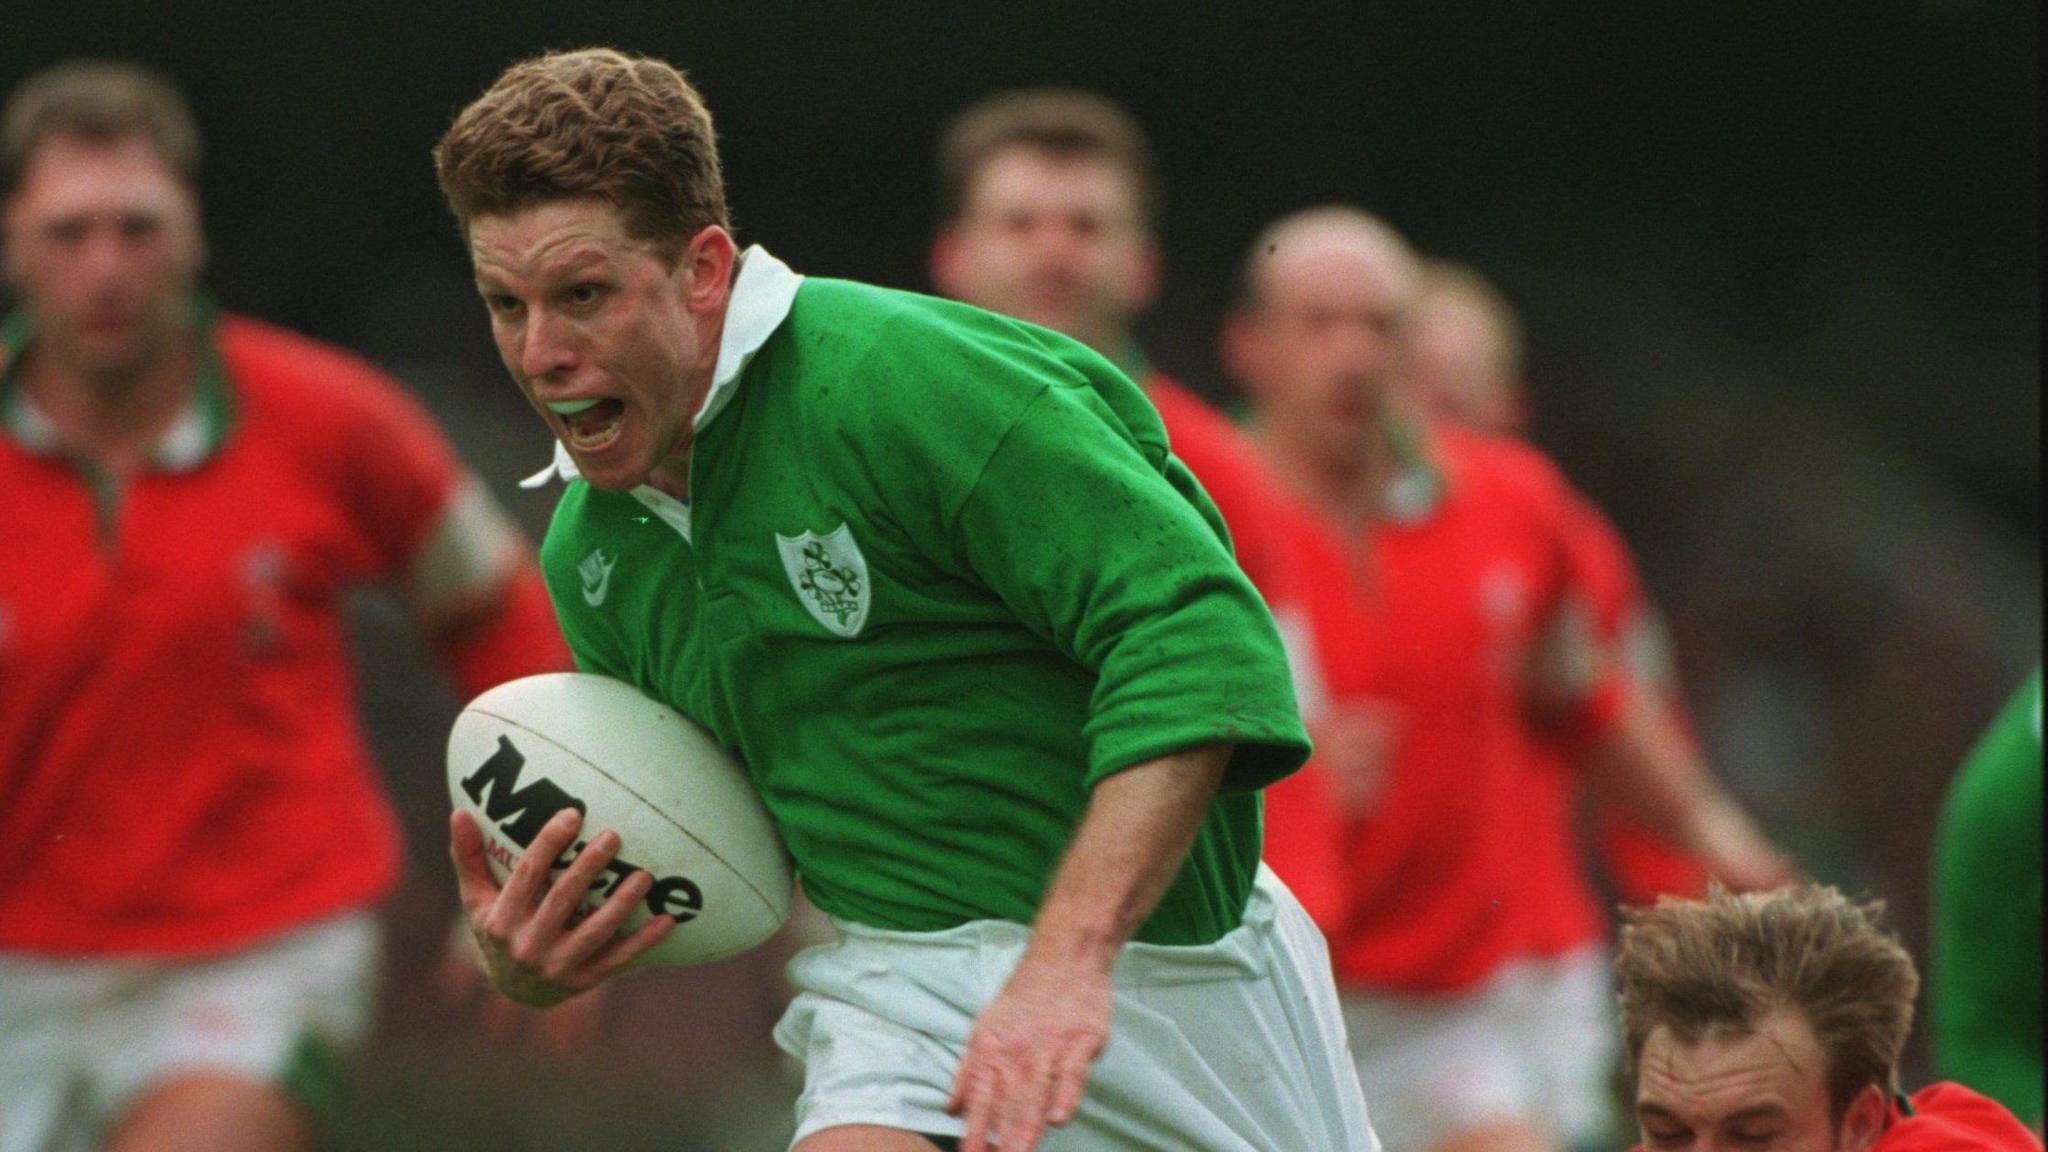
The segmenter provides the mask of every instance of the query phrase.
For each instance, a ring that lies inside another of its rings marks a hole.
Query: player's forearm
[[[1709,858],[1732,837],[1749,837],[1755,833],[1747,817],[1713,778],[1696,750],[1650,693],[1635,695],[1620,723],[1603,739],[1588,749],[1581,764],[1589,783],[1604,802],[1676,847]]]
[[[573,661],[557,627],[554,615],[538,573],[529,567],[521,568],[489,595],[425,623],[432,649],[467,698],[515,678],[573,668]]]
[[[1123,946],[1158,903],[1181,866],[1221,782],[1232,750],[1230,745],[1210,745],[1158,758],[1111,775],[1098,784],[1036,919],[1027,959],[1082,964],[1106,972]]]

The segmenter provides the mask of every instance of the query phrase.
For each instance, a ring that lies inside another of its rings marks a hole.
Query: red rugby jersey
[[[1167,430],[1172,452],[1186,463],[1219,508],[1230,531],[1239,563],[1269,604],[1287,648],[1304,721],[1313,736],[1325,709],[1357,696],[1368,688],[1372,645],[1359,619],[1358,585],[1347,546],[1335,530],[1300,503],[1277,480],[1244,433],[1214,407],[1160,373],[1145,374],[1144,385]],[[1283,877],[1310,914],[1321,923],[1338,915],[1346,900],[1347,880],[1342,864],[1342,830],[1315,759],[1307,767],[1266,790],[1265,860]]]
[[[2044,1142],[2000,1104],[1961,1085],[1945,1082],[1931,1085],[1913,1094],[1907,1107],[1895,1107],[1891,1125],[1873,1148],[1873,1152],[2041,1152]]]
[[[1661,617],[1647,594],[1627,544],[1603,514],[1589,502],[1585,504],[1578,539],[1601,632],[1619,649],[1633,681],[1660,700],[1682,732],[1691,737],[1696,729],[1682,697]],[[1632,904],[1651,904],[1663,894],[1699,899],[1705,895],[1709,875],[1702,860],[1648,831],[1638,823],[1612,812],[1599,810],[1594,817],[1594,846],[1621,901]]]
[[[1914,1094],[1905,1106],[1894,1105],[1887,1128],[1873,1146],[1873,1152],[2042,1152],[2043,1142],[2001,1105],[1958,1084],[1945,1082],[1931,1085]],[[1633,1152],[1645,1152],[1640,1144]]]
[[[70,459],[6,372],[29,336],[20,320],[0,334],[0,577],[0,876],[0,948],[71,954],[196,954],[228,949],[311,919],[372,903],[392,885],[400,860],[399,833],[360,736],[339,600],[350,584],[399,580],[435,531],[464,475],[429,417],[394,383],[356,357],[252,320],[221,318],[202,342],[196,401],[160,443],[155,462],[118,494],[90,465]],[[493,621],[443,651],[471,684],[568,665],[528,560]]]
[[[1372,575],[1357,623],[1377,648],[1373,692],[1394,718],[1394,752],[1376,804],[1361,818],[1344,822],[1346,904],[1342,915],[1324,920],[1340,984],[1419,993],[1455,992],[1475,985],[1523,949],[1528,915],[1527,856],[1520,813],[1527,763],[1526,671],[1537,645],[1565,603],[1571,571],[1566,535],[1570,490],[1548,462],[1523,444],[1435,424],[1418,441],[1384,515],[1354,541]],[[1615,719],[1616,692],[1611,677],[1585,685],[1573,723],[1585,739],[1597,738]],[[1269,791],[1269,838],[1278,840],[1294,834],[1283,822],[1295,808],[1276,795],[1285,783]]]

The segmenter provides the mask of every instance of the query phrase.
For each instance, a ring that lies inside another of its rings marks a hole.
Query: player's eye
[[[51,223],[44,229],[44,233],[51,241],[68,246],[78,245],[84,241],[89,231],[88,222],[81,218],[63,218]]]
[[[494,314],[507,315],[517,311],[520,303],[516,297],[506,294],[486,294],[484,298],[488,309]]]
[[[155,215],[137,214],[123,214],[118,221],[119,232],[123,240],[130,243],[136,243],[153,239],[162,229],[161,221]]]
[[[571,287],[564,295],[564,299],[573,306],[586,308],[595,304],[603,297],[604,290],[601,285],[590,283],[582,283]]]

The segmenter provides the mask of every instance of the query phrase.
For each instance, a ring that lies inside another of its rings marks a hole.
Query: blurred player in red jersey
[[[181,97],[162,77],[130,64],[62,64],[22,83],[0,114],[6,277],[22,304],[0,336],[0,822],[0,1149],[310,1149],[343,1060],[370,1025],[381,943],[373,911],[400,869],[400,835],[359,733],[339,601],[349,586],[372,581],[395,588],[465,692],[569,664],[527,544],[403,389],[360,359],[279,329],[216,311],[196,288],[205,257],[196,192],[199,136]]]
[[[1610,1128],[1607,1085],[1616,1054],[1605,917],[1585,866],[1572,764],[1550,741],[1532,740],[1523,804],[1524,868],[1536,916],[1530,917],[1529,1043],[1548,1051],[1550,1124],[1572,1148],[1600,1147]],[[1423,263],[1409,317],[1402,376],[1410,405],[1435,419],[1502,436],[1525,437],[1529,412],[1522,363],[1522,329],[1513,308],[1486,278],[1466,266],[1433,259]],[[1662,701],[1679,732],[1694,731],[1679,694],[1663,621],[1645,595],[1629,548],[1599,508],[1576,498],[1564,523],[1573,574],[1571,595],[1599,643],[1626,667],[1634,686]],[[1702,863],[1608,811],[1598,811],[1592,821],[1607,876],[1624,903],[1652,903],[1660,895],[1703,896],[1707,880]]]
[[[1405,242],[1377,219],[1347,207],[1295,214],[1272,225],[1250,248],[1241,299],[1223,330],[1223,357],[1253,398],[1268,462],[1359,550],[1372,571],[1365,624],[1377,652],[1376,692],[1392,720],[1391,754],[1372,778],[1324,784],[1340,804],[1343,908],[1326,926],[1347,1008],[1347,1027],[1375,1124],[1390,1151],[1558,1148],[1543,1052],[1528,1042],[1529,923],[1550,911],[1531,898],[1523,805],[1528,743],[1539,729],[1568,748],[1579,771],[1610,801],[1700,856],[1737,887],[1768,886],[1791,870],[1717,788],[1660,707],[1630,687],[1572,601],[1574,495],[1552,466],[1529,447],[1410,414],[1399,387],[1418,268]],[[1302,829],[1284,825],[1286,781],[1273,790],[1272,839],[1319,834],[1328,820]]]
[[[2040,1152],[2043,1143],[2002,1105],[1956,1083],[1937,1083],[1907,1096],[1899,1088],[1899,1062],[1909,1034],[1919,979],[1909,952],[1879,925],[1881,905],[1853,903],[1831,888],[1801,885],[1739,897],[1718,889],[1701,901],[1669,899],[1628,912],[1615,967],[1643,1152],[1727,1152],[1764,1148],[1778,1152]]]
[[[1341,541],[1278,483],[1240,430],[1207,402],[1151,365],[1132,327],[1157,296],[1163,264],[1154,230],[1158,196],[1152,159],[1143,132],[1125,111],[1100,95],[1067,89],[1028,89],[994,95],[956,115],[941,135],[938,158],[943,213],[929,262],[934,285],[947,296],[1062,332],[1092,346],[1143,386],[1166,425],[1172,449],[1198,478],[1227,521],[1238,561],[1268,601],[1288,646],[1300,703],[1320,756],[1355,763],[1356,769],[1328,775],[1353,779],[1383,755],[1379,715],[1360,702],[1371,652],[1354,622],[1351,564]],[[1333,834],[1267,843],[1269,861],[1310,854],[1289,870],[1288,882],[1313,916],[1335,911],[1335,855],[1314,856],[1336,843]],[[1306,803],[1297,820],[1317,820],[1329,806]]]

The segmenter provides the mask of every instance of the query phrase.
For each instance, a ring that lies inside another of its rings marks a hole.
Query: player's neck
[[[1364,527],[1381,512],[1398,464],[1388,423],[1383,418],[1374,420],[1355,446],[1338,448],[1303,425],[1261,424],[1261,433],[1269,445],[1268,456],[1289,485],[1335,521],[1353,527]]]
[[[119,473],[129,471],[145,462],[156,442],[182,412],[196,388],[196,338],[191,332],[178,332],[162,348],[139,365],[106,370],[83,365],[65,356],[60,346],[46,339],[35,342],[22,366],[22,388],[67,448]]]
[[[698,362],[691,370],[693,381],[680,402],[689,414],[689,422],[681,432],[679,444],[650,469],[646,481],[647,485],[677,500],[688,502],[690,495],[690,476],[696,436],[696,421],[701,414],[715,382],[716,365],[725,327],[726,309],[722,307],[713,315],[705,319],[699,346]]]

